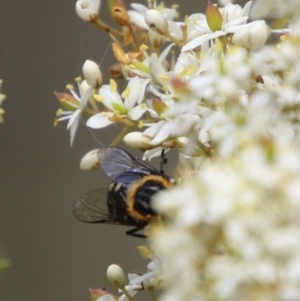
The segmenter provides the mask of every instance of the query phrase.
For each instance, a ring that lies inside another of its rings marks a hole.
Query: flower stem
[[[129,126],[125,126],[122,131],[115,139],[110,145],[111,147],[114,146],[118,145],[123,138],[128,132],[130,128]]]
[[[92,23],[94,24],[98,27],[105,31],[109,34],[120,36],[122,37],[123,35],[123,33],[109,26],[99,19],[97,19]]]
[[[157,297],[155,293],[155,290],[152,288],[148,288],[148,290],[153,300],[153,301],[157,301]]]
[[[134,299],[132,297],[125,288],[124,286],[123,288],[121,288],[122,291],[129,301],[134,301]]]
[[[166,34],[165,35],[165,36],[178,46],[180,48],[184,47],[183,46],[183,43],[178,40],[170,34],[168,33]]]

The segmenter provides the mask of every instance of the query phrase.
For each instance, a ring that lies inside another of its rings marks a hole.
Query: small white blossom
[[[242,29],[246,23],[248,19],[248,15],[247,14],[249,10],[250,0],[245,6],[243,10],[239,5],[234,5],[230,3],[226,5],[224,9],[220,11],[222,15],[223,21],[221,30],[213,31],[210,29],[206,19],[202,19],[196,22],[195,31],[201,36],[194,38],[190,38],[188,43],[182,48],[182,51],[188,51],[196,48],[202,45],[207,42],[215,39],[225,35],[235,33]]]
[[[97,18],[97,17],[101,3],[101,0],[77,0],[76,5],[76,11],[78,16],[85,21],[91,22],[92,21]]]
[[[78,84],[78,87],[80,95],[79,95],[72,89],[69,90],[76,101],[77,99],[77,103],[70,102],[66,101],[69,105],[69,106],[74,108],[74,111],[63,111],[62,113],[63,117],[58,118],[58,121],[69,120],[67,127],[68,130],[70,130],[70,144],[72,145],[74,140],[75,134],[79,124],[82,114],[83,110],[85,109],[89,99],[92,95],[93,88],[87,85],[85,81],[84,81],[80,84]]]
[[[118,112],[119,115],[127,115],[128,118],[132,120],[137,120],[146,112],[147,108],[142,102],[144,98],[144,94],[147,86],[150,80],[146,79],[140,79],[136,77],[130,79],[127,87],[124,92],[124,103],[121,97],[115,89],[115,88],[109,85],[104,85],[100,88],[99,93],[100,96],[103,97],[103,103],[111,112],[98,113],[89,118],[87,122],[87,126],[96,129],[105,127],[113,123],[114,112]]]
[[[82,70],[86,81],[88,85],[93,87],[94,88],[99,88],[102,84],[102,74],[98,65],[94,62],[90,60],[86,60],[83,66]]]

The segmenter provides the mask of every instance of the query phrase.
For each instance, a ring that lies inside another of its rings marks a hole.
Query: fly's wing
[[[115,147],[107,147],[99,149],[98,153],[98,157],[101,167],[108,177],[110,177],[113,181],[121,174],[129,170],[135,169],[144,171],[143,173],[160,174],[160,172],[152,166],[137,158],[136,158],[129,153],[119,148]]]
[[[140,226],[139,222],[130,217],[127,211],[127,204],[125,201],[124,194],[119,192],[108,191],[105,189],[101,188],[90,192],[78,199],[73,205],[71,209],[76,218],[77,218],[81,221],[89,223],[98,223],[115,224],[131,226]]]
[[[106,190],[100,189],[92,191],[81,197],[74,203],[71,209],[76,218],[77,218],[81,221],[89,223],[114,223],[114,221],[110,218],[107,205],[106,196]]]

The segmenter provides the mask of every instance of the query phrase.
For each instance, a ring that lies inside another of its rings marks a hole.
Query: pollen
[[[170,78],[171,77],[161,74],[158,75],[158,76],[161,80],[166,81],[168,81]]]
[[[168,86],[166,85],[165,85],[161,88],[165,91],[168,92],[169,90]]]
[[[61,110],[63,109],[58,109],[56,112],[56,116],[61,116],[63,111]]]
[[[112,79],[110,79],[110,88],[111,92],[116,92],[117,90],[117,86],[116,82]]]
[[[66,87],[66,89],[71,90],[75,89],[73,88],[75,87],[71,84],[67,84]]]
[[[121,95],[122,98],[126,98],[130,93],[130,87],[127,87],[123,92]]]
[[[139,106],[144,110],[146,110],[147,109],[147,105],[144,103],[143,103]]]
[[[94,94],[93,97],[97,102],[101,102],[105,99],[104,98],[103,96],[98,94]]]
[[[142,44],[139,49],[140,49],[141,52],[148,50],[149,48],[147,45],[143,44]]]

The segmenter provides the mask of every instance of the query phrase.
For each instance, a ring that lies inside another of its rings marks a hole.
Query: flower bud
[[[114,79],[123,79],[124,77],[121,66],[119,63],[118,63],[111,65],[108,70],[109,70],[110,77]]]
[[[93,171],[99,169],[100,165],[97,154],[99,149],[94,149],[83,156],[80,162],[80,169],[83,171]]]
[[[97,64],[94,62],[90,60],[86,60],[83,66],[82,71],[86,80],[87,84],[91,86],[96,89],[102,86],[102,74]]]
[[[60,105],[65,109],[70,111],[74,111],[76,110],[76,106],[80,105],[79,104],[78,100],[74,98],[72,94],[61,92],[54,92]]]
[[[115,264],[113,264],[109,266],[107,270],[107,277],[111,284],[115,287],[120,289],[125,287],[125,284],[126,280],[125,275],[121,267]]]
[[[106,296],[111,296],[110,292],[109,292],[106,290],[102,288],[92,288],[94,289],[89,289],[90,293],[90,294],[92,301],[96,301],[97,300],[101,297]],[[115,298],[111,299],[114,300],[114,299]]]
[[[225,23],[227,23],[231,21],[241,17],[243,14],[243,10],[241,6],[240,5],[236,5],[231,3],[226,3],[222,11],[223,21]]]
[[[114,20],[115,20],[118,25],[123,26],[129,26],[130,24],[130,18],[128,14],[126,9],[120,6],[116,6],[112,8],[112,16]]]
[[[238,31],[234,34],[232,38],[232,42],[240,46],[244,47],[253,51],[260,49],[266,42],[269,36],[270,31],[265,21],[261,20],[247,24],[250,26]]]
[[[126,55],[121,45],[115,42],[113,42],[112,45],[113,52],[116,59],[121,63],[126,65],[131,63],[131,59]]]
[[[145,19],[146,23],[150,28],[156,32],[161,35],[164,35],[168,33],[168,25],[167,21],[160,12],[154,9],[148,9],[145,14]]]
[[[143,134],[142,132],[131,132],[124,137],[123,140],[127,145],[135,149],[146,150],[153,147],[150,145],[151,139]]]
[[[75,8],[76,8],[76,12],[79,17],[85,21],[90,22],[94,22],[97,18],[97,17],[101,2],[101,0],[77,0]]]
[[[218,8],[214,5],[209,2],[208,1],[208,5],[206,9],[206,15],[207,23],[210,29],[214,32],[222,29],[223,18]]]

